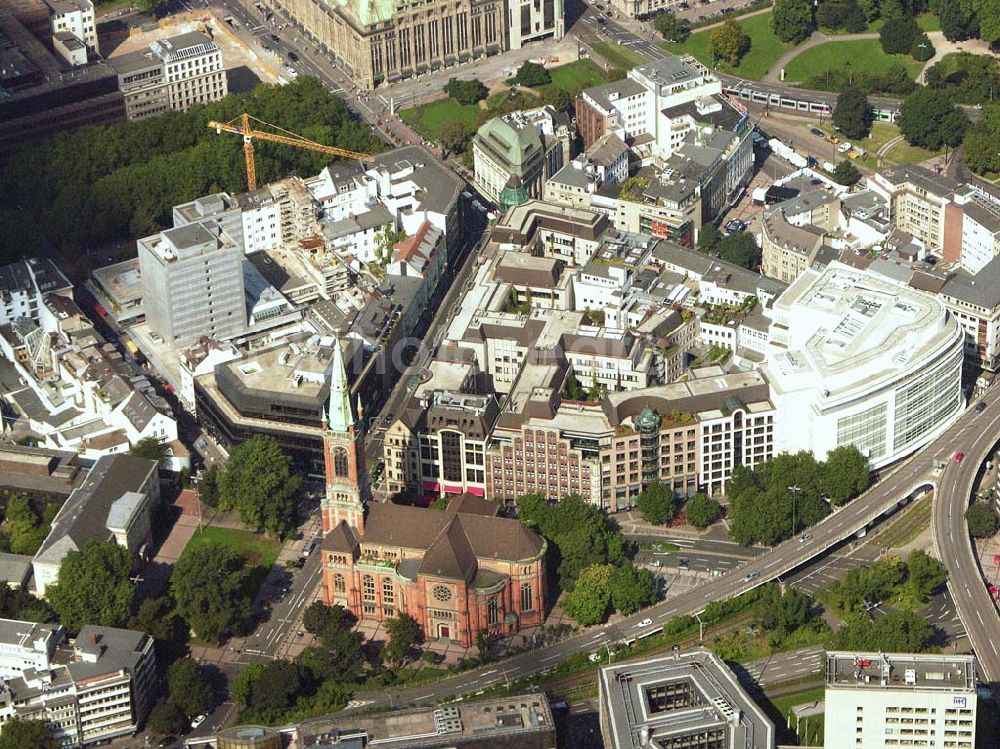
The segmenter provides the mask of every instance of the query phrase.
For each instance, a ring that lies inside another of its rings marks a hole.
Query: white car
[[[201,714],[193,718],[191,722],[191,728],[194,729],[198,728],[206,719],[206,715]]]
[[[647,617],[639,622],[636,626],[640,628],[648,627],[653,624],[652,619]]]

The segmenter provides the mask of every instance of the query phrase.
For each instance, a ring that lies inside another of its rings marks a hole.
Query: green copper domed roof
[[[635,423],[637,428],[644,431],[658,429],[661,419],[651,408],[647,407],[635,418]]]

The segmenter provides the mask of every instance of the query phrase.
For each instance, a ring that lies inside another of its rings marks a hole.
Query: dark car
[[[981,413],[985,410],[986,406],[985,401],[981,401],[976,405],[975,409],[976,413]]]
[[[826,134],[821,130],[817,128],[813,127],[809,131],[814,135],[821,138],[825,138]]]
[[[297,62],[299,60],[299,56],[293,51],[289,51],[288,54],[289,59],[293,62]]]

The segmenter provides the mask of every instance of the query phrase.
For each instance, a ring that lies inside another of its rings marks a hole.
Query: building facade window
[[[337,447],[334,451],[333,458],[335,475],[339,477],[347,477],[349,474],[349,467],[347,450],[342,447]]]
[[[344,576],[341,574],[334,574],[334,591],[337,593],[346,593],[346,585]]]
[[[533,587],[531,583],[522,583],[521,588],[521,611],[530,611],[534,609],[533,600]]]
[[[489,626],[496,626],[499,622],[499,610],[498,599],[494,597],[489,599],[487,603],[487,622]]]
[[[366,601],[374,601],[376,597],[376,592],[374,578],[370,575],[365,575],[363,578],[363,583],[362,587],[363,593],[363,599]]]

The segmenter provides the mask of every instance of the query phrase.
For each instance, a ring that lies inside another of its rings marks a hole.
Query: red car
[[[957,463],[961,463],[965,456],[964,457],[964,452],[959,451],[955,455],[955,462]]]

